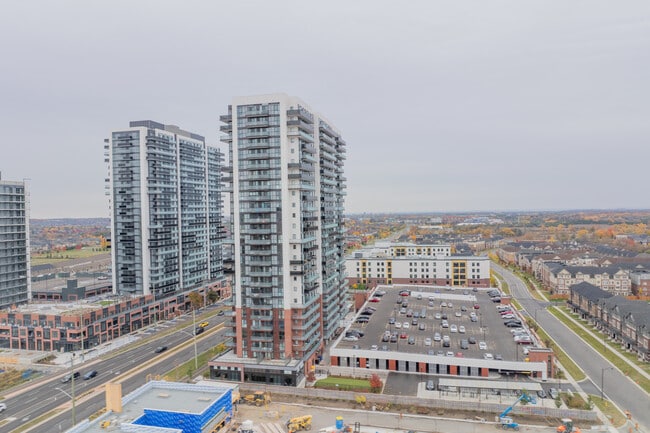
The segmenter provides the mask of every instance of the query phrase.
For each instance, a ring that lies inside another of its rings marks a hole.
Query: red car
[[[380,302],[380,298],[378,298],[374,297],[376,298],[372,298],[368,301],[371,302],[376,303]]]
[[[480,308],[479,304],[474,304],[473,308],[476,309],[480,309]]]
[[[407,334],[405,333],[401,333],[400,336],[401,339],[405,339],[407,338]]]

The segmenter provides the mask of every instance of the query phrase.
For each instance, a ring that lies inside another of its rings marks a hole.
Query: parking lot
[[[528,345],[515,342],[511,331],[520,328],[509,328],[504,325],[504,320],[497,308],[500,303],[492,302],[488,293],[489,289],[467,289],[430,287],[424,286],[406,289],[398,287],[379,287],[360,311],[360,323],[354,323],[350,329],[362,331],[363,335],[350,333],[339,345],[346,348],[392,351],[430,355],[498,359],[517,361],[523,361],[525,357],[524,350]],[[519,319],[516,315],[511,320]]]

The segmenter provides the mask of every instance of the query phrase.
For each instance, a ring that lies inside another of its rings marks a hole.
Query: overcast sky
[[[348,141],[346,212],[452,211],[605,208],[650,208],[650,1],[635,1],[351,1],[58,1],[5,1],[0,18],[0,168],[4,180],[30,179],[32,218],[109,216],[104,187],[103,139],[132,120],[151,119],[202,134],[211,143],[219,144],[218,119],[234,96],[281,92],[299,97],[332,121]]]

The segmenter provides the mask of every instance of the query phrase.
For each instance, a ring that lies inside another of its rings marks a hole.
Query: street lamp
[[[605,368],[601,368],[601,400],[604,400],[604,371],[608,370],[612,370],[615,368],[613,367],[603,367]]]
[[[197,351],[196,334],[197,334],[196,329],[196,325],[195,310],[194,307],[192,311],[193,315],[193,342],[195,358],[195,371],[199,370],[198,369],[198,355]]]

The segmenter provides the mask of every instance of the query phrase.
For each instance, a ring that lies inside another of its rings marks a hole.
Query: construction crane
[[[526,403],[530,403],[535,404],[537,400],[533,397],[529,396],[526,392],[522,392],[522,393],[515,402],[503,411],[498,417],[498,421],[501,425],[501,428],[505,430],[510,429],[517,431],[519,430],[519,424],[513,421],[511,417],[507,416],[519,402],[523,401]]]

